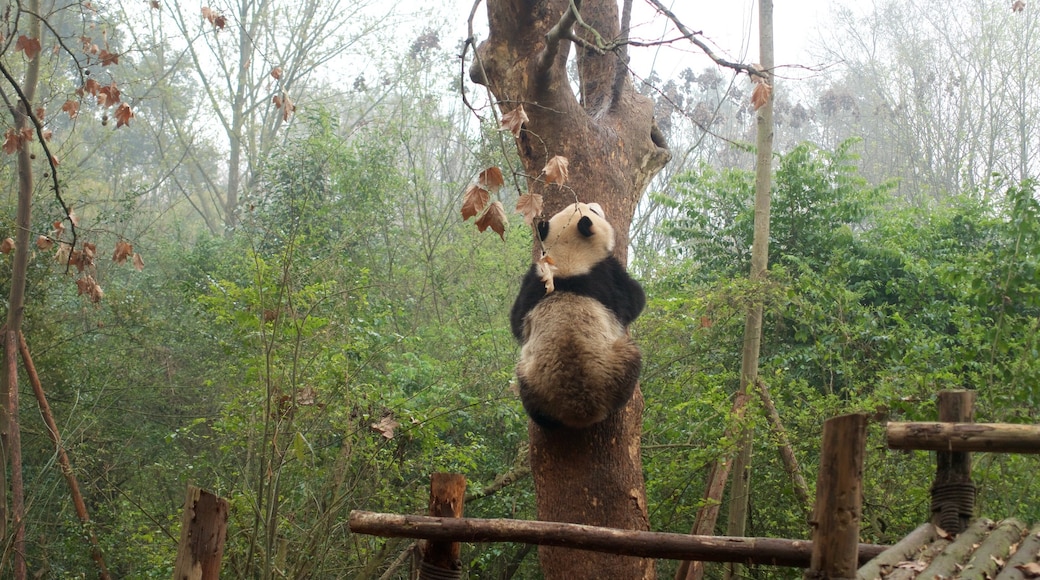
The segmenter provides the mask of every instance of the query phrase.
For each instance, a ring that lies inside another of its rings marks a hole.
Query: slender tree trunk
[[[2,404],[5,415],[0,441],[4,449],[4,459],[10,466],[11,511],[8,518],[13,527],[8,529],[13,549],[13,577],[17,580],[26,579],[24,513],[24,490],[18,418],[18,384],[17,367],[19,336],[24,315],[27,269],[31,239],[31,210],[33,186],[31,143],[24,143],[17,154],[18,193],[15,246],[8,303],[7,321],[5,328],[4,363],[6,382]],[[40,54],[38,53],[28,63],[21,91],[26,102],[19,102],[12,112],[16,130],[20,132],[30,126],[29,114],[39,78]],[[38,0],[31,0],[28,7],[30,37],[40,39],[42,26],[38,16],[40,12]],[[5,534],[4,540],[10,540]]]
[[[544,215],[551,215],[574,200],[600,203],[617,232],[616,254],[625,263],[629,229],[636,205],[649,181],[671,157],[653,121],[652,102],[635,92],[620,54],[578,48],[576,56],[580,82],[580,101],[569,85],[566,65],[573,43],[567,39],[576,19],[571,7],[580,11],[581,19],[606,40],[622,37],[616,0],[538,0],[488,0],[487,5],[490,35],[479,47],[470,73],[472,80],[489,88],[503,114],[522,106],[529,117],[516,141],[529,191],[544,196]],[[590,524],[637,530],[649,529],[642,469],[640,443],[643,400],[639,387],[624,410],[585,430],[544,430],[529,422],[532,471],[535,483],[538,515],[540,520]],[[654,576],[653,560],[542,546],[538,554],[546,578],[649,578]],[[548,159],[558,155],[569,159],[570,177],[565,185],[547,184],[539,176]],[[584,29],[572,33],[592,43],[593,35]]]
[[[767,275],[770,222],[770,198],[772,167],[773,123],[773,98],[770,90],[764,104],[757,110],[755,216],[750,278],[752,282],[763,281]],[[746,427],[741,439],[741,447],[734,464],[734,479],[731,488],[727,536],[741,536],[745,534],[749,500],[753,438],[753,430]],[[757,380],[762,328],[763,306],[761,301],[754,301],[746,320],[739,391],[746,396],[750,387]],[[759,27],[760,63],[767,77],[756,82],[767,82],[769,87],[773,87],[773,11],[772,0],[759,0]],[[741,574],[742,565],[733,563],[726,566],[726,579]]]

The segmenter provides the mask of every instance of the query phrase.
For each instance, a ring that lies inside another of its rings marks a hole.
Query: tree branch
[[[751,76],[763,77],[768,83],[770,79],[764,72],[749,65],[729,61],[718,56],[704,42],[697,38],[701,33],[689,30],[678,18],[674,13],[667,8],[658,0],[648,0],[658,11],[672,21],[682,34],[687,39],[699,48],[718,65],[740,72],[744,72]]]

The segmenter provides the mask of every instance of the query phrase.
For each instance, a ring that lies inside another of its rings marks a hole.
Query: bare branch
[[[678,18],[674,13],[667,8],[658,0],[648,0],[659,12],[671,20],[683,35],[683,37],[687,39],[699,48],[718,65],[735,70],[739,72],[744,72],[751,76],[764,78],[768,83],[770,79],[766,73],[749,65],[729,61],[720,57],[713,52],[710,47],[697,37],[702,33],[689,30]]]

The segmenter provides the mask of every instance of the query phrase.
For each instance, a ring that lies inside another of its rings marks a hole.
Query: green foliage
[[[649,268],[660,274],[648,284],[649,310],[637,323],[638,339],[655,347],[645,350],[643,388],[646,395],[646,467],[654,528],[688,532],[704,489],[705,465],[730,448],[723,437],[736,384],[744,314],[751,303],[762,302],[765,312],[759,376],[768,384],[806,478],[813,481],[823,418],[847,412],[866,412],[872,417],[865,483],[864,541],[892,542],[929,517],[927,485],[935,472],[929,454],[884,452],[883,423],[889,420],[935,420],[934,396],[941,389],[966,388],[978,391],[977,421],[1037,422],[1037,333],[1040,316],[1036,266],[1040,248],[1040,211],[1034,182],[1015,183],[928,209],[907,206],[889,195],[889,185],[871,186],[857,175],[851,141],[830,152],[805,144],[780,158],[773,194],[769,281],[756,286],[746,281],[752,234],[751,173],[705,168],[679,178],[679,196],[669,202],[676,217],[662,225],[675,242],[672,258]],[[794,501],[789,478],[773,449],[778,442],[753,402],[745,423],[757,433],[750,534],[778,537],[808,537],[802,509]],[[1040,518],[1035,502],[1007,499],[1038,494],[1035,458],[982,456],[975,469],[982,508],[998,517]]]

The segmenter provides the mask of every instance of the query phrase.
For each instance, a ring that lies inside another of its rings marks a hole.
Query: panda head
[[[543,253],[550,258],[555,275],[562,277],[576,276],[586,274],[597,264],[612,254],[615,244],[614,229],[606,220],[600,204],[573,203],[545,221],[541,221],[537,228],[542,245]]]

